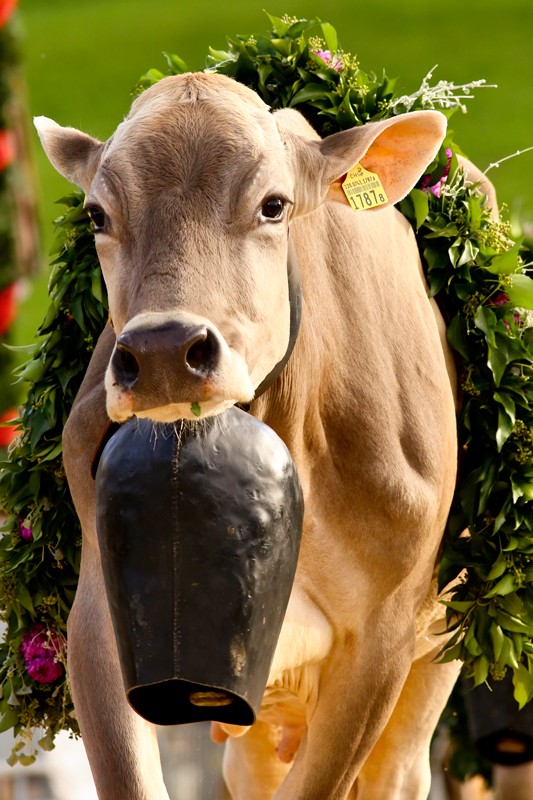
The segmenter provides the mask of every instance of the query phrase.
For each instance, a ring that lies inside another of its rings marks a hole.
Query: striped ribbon
[[[18,2],[18,0],[0,0],[0,28],[4,27],[11,17]]]
[[[0,338],[5,335],[15,319],[16,313],[16,296],[15,285],[12,284],[0,291]],[[0,132],[0,172],[2,172],[11,164],[15,157],[15,140],[12,131],[3,128]],[[8,23],[16,7],[18,0],[0,0],[0,30]],[[0,427],[0,447],[5,447],[11,442],[15,435],[15,426]],[[16,409],[0,414],[0,423],[6,422],[18,416]]]

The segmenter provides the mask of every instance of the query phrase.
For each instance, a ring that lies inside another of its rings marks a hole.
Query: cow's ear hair
[[[34,117],[34,123],[47,156],[57,171],[75,185],[88,192],[89,188],[98,168],[105,144],[76,129],[68,127],[62,127],[52,120],[44,116]]]
[[[321,191],[330,199],[349,205],[341,185],[347,172],[359,163],[367,170],[377,174],[385,190],[389,206],[397,203],[411,191],[436,155],[445,136],[447,121],[445,116],[437,111],[419,111],[408,113],[334,134],[316,143],[322,156]]]

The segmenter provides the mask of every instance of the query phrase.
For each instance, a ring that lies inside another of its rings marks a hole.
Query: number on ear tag
[[[342,188],[352,208],[356,211],[369,209],[381,206],[388,202],[387,196],[380,180],[377,174],[368,171],[358,163],[347,174],[346,178],[342,184]]]

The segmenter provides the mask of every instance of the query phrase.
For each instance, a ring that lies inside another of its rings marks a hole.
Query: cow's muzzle
[[[167,421],[181,417],[191,417],[191,404],[198,404],[199,412],[213,413],[211,406],[222,403],[220,410],[235,402],[248,402],[253,395],[253,389],[243,360],[237,352],[231,351],[220,332],[208,320],[188,314],[146,313],[137,316],[127,324],[120,334],[108,368],[106,383],[108,398],[108,411],[112,419],[122,421],[133,413],[139,416],[150,416],[159,421]]]
[[[137,385],[138,391],[144,385],[151,389],[161,382],[161,368],[181,386],[185,384],[196,392],[212,374],[216,370],[220,357],[220,346],[217,334],[205,325],[198,325],[172,320],[151,328],[142,327],[136,330],[126,330],[117,338],[117,345],[111,362],[117,384],[129,390]]]

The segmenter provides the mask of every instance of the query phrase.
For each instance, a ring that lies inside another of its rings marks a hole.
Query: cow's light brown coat
[[[322,142],[294,110],[271,115],[255,94],[221,76],[189,75],[166,79],[137,100],[128,119],[106,145],[42,119],[39,124],[42,141],[54,165],[87,192],[110,216],[110,234],[96,236],[115,326],[103,332],[64,434],[65,467],[84,534],[80,582],[69,624],[69,665],[77,712],[101,800],[162,800],[165,796],[153,730],[130,709],[126,701],[103,582],[95,528],[94,488],[89,476],[90,460],[107,420],[105,378],[107,370],[107,409],[118,420],[134,413],[137,400],[114,388],[108,365],[117,335],[147,315],[157,323],[159,314],[187,314],[205,320],[221,334],[229,350],[219,374],[213,376],[206,414],[217,413],[236,400],[245,400],[284,353],[288,339],[286,244],[288,220],[302,270],[304,306],[301,332],[289,364],[275,385],[250,408],[285,440],[299,469],[306,505],[303,540],[294,588],[275,656],[259,722],[246,732],[232,730],[226,746],[225,775],[234,798],[241,800],[341,800],[357,789],[357,800],[423,800],[428,792],[428,741],[457,674],[457,666],[432,663],[439,641],[432,637],[442,615],[435,593],[435,565],[454,487],[456,466],[455,375],[439,310],[428,299],[411,225],[392,207],[357,214],[341,201],[339,179],[357,161],[380,175],[392,204],[409,191],[437,151],[445,129],[441,115],[421,113],[338,134]],[[142,415],[162,420],[187,415],[194,398],[172,388]],[[268,194],[287,198],[284,220],[264,223],[257,211]],[[214,738],[226,737],[216,725]]]

